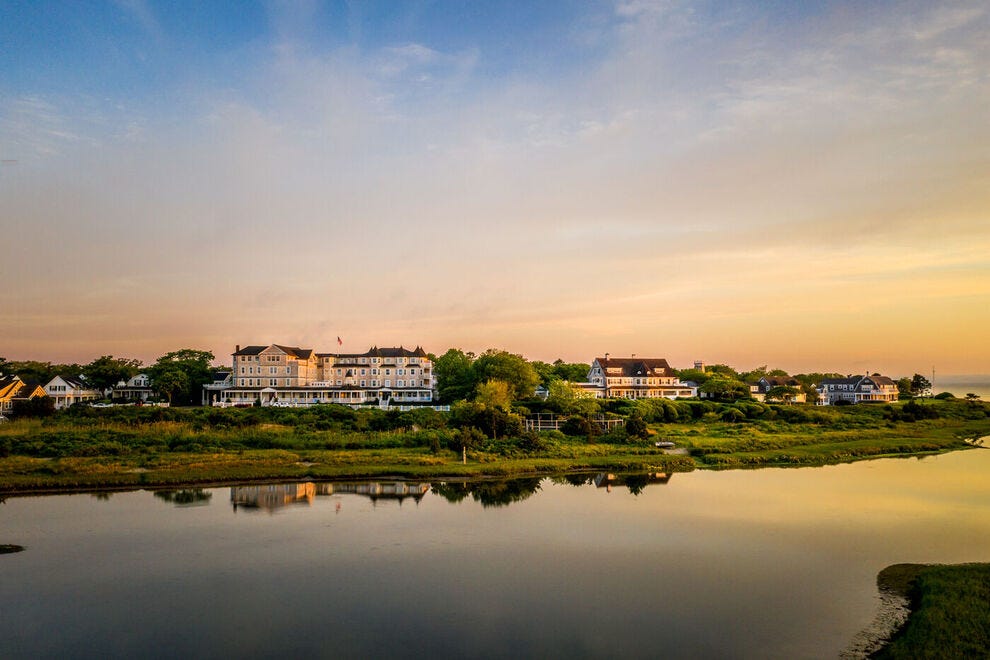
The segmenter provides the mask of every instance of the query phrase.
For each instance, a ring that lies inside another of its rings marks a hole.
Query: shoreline
[[[978,657],[990,651],[990,611],[985,607],[990,593],[990,563],[973,562],[957,564],[894,564],[879,572],[876,583],[881,594],[888,593],[902,603],[892,603],[891,608],[904,607],[907,613],[902,621],[894,617],[889,621],[898,625],[889,626],[871,648],[866,648],[866,658],[880,659],[924,657]],[[884,614],[882,605],[878,618]]]
[[[225,475],[212,474],[198,477],[183,470],[150,471],[139,468],[120,472],[93,472],[65,475],[25,476],[21,484],[0,481],[0,498],[24,496],[165,490],[187,488],[218,488],[242,485],[371,480],[392,481],[437,481],[454,482],[504,480],[542,476],[592,474],[603,472],[630,474],[653,472],[684,473],[703,470],[710,471],[812,468],[874,460],[920,458],[973,449],[985,449],[977,445],[968,444],[933,451],[899,452],[859,456],[851,456],[817,462],[711,465],[700,463],[689,457],[671,456],[674,460],[638,460],[604,461],[591,465],[586,461],[571,462],[566,459],[537,459],[523,463],[541,463],[529,469],[513,469],[512,461],[455,464],[456,469],[447,470],[440,466],[405,466],[409,469],[395,469],[394,465],[376,469],[370,464],[341,466],[294,463],[268,467],[260,473],[246,474],[243,468],[234,467]],[[0,468],[4,463],[9,459],[0,459]],[[661,454],[651,458],[671,455]]]

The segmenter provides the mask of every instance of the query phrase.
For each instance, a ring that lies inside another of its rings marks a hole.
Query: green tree
[[[691,367],[691,369],[675,370],[675,373],[681,381],[692,381],[698,384],[699,386],[705,383],[713,375]]]
[[[750,398],[750,393],[749,386],[739,380],[719,375],[710,378],[703,384],[699,388],[700,391],[716,399],[729,401],[746,398]]]
[[[931,389],[932,385],[930,381],[922,375],[917,373],[912,377],[911,384],[911,394],[914,396],[924,396],[926,393],[931,394]]]
[[[37,382],[43,384],[48,382],[57,375],[61,375],[77,377],[82,371],[82,367],[77,364],[54,364],[50,362],[30,361],[9,361],[5,368],[6,372],[12,375],[16,375],[26,382]]]
[[[188,399],[190,392],[190,380],[186,373],[181,369],[177,367],[167,367],[160,370],[156,370],[153,382],[153,389],[161,395],[166,397],[170,405],[177,399]]]
[[[510,386],[507,382],[498,380],[489,380],[483,383],[479,383],[476,388],[475,401],[490,409],[501,410],[506,412],[511,408],[512,398],[512,394]]]
[[[553,363],[553,371],[554,375],[561,380],[572,382],[585,382],[588,376],[590,369],[590,364],[584,363],[566,363],[559,359]]]
[[[478,385],[476,389],[475,401],[483,406],[487,412],[490,419],[493,439],[497,439],[497,425],[499,418],[499,413],[506,413],[511,409],[512,396],[509,384],[504,381],[496,380],[489,380]]]
[[[503,350],[489,349],[475,360],[472,367],[476,378],[476,382],[485,382],[491,380],[499,380],[508,383],[512,389],[512,393],[515,400],[532,398],[539,379],[536,370],[520,355],[509,353]]]
[[[767,365],[763,365],[748,372],[741,373],[739,377],[743,382],[752,383],[757,383],[760,379],[769,375]]]
[[[473,353],[466,353],[459,349],[451,348],[442,355],[433,360],[433,371],[437,381],[438,397],[441,402],[448,403],[467,399],[474,390],[477,383],[472,367],[475,357]]]
[[[795,396],[800,392],[797,388],[789,386],[776,386],[769,389],[765,396],[766,402],[775,401],[790,402],[794,400]]]
[[[551,382],[549,388],[549,394],[547,400],[548,407],[555,412],[562,414],[577,414],[587,416],[599,412],[600,408],[598,403],[593,394],[580,389],[567,381],[558,379]]]
[[[82,374],[92,386],[104,392],[114,386],[121,381],[125,381],[137,374],[142,364],[140,360],[116,358],[107,354],[82,367]]]
[[[171,403],[175,401],[182,403],[198,403],[197,399],[202,386],[213,381],[211,362],[215,359],[211,352],[192,349],[182,349],[162,355],[147,371],[155,389],[167,397]],[[176,370],[184,375],[184,379],[175,375]]]
[[[912,379],[908,377],[904,377],[897,380],[896,383],[898,389],[899,399],[911,399]]]

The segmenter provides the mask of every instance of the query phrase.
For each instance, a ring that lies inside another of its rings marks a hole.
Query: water
[[[941,376],[937,375],[934,389],[936,393],[948,391],[958,398],[964,398],[967,393],[975,393],[984,401],[990,401],[990,375],[977,375],[951,375]]]
[[[973,450],[920,459],[891,459],[819,468],[687,473],[576,486],[562,480],[532,479],[470,487],[414,484],[401,494],[389,486],[308,484],[199,491],[8,498],[0,508],[0,543],[24,545],[24,552],[0,555],[0,657],[245,657],[394,655],[464,657],[838,657],[875,617],[880,603],[876,573],[892,563],[989,561],[990,549],[990,450]]]

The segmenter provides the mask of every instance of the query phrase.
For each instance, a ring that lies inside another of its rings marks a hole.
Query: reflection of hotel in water
[[[240,507],[272,511],[293,504],[311,504],[315,496],[329,496],[343,494],[354,494],[368,497],[374,502],[380,499],[397,500],[400,504],[407,498],[411,498],[418,503],[429,490],[429,483],[383,482],[369,482],[315,483],[311,482],[291,484],[271,484],[231,487],[231,502],[235,511]]]
[[[412,498],[417,502],[428,492],[430,487],[428,483],[410,483],[398,481],[394,482],[356,482],[322,483],[316,484],[316,494],[323,496],[338,494],[355,494],[368,497],[374,501],[381,499],[394,499],[400,502],[407,498]]]

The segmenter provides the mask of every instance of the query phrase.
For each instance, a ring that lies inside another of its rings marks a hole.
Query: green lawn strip
[[[851,430],[807,429],[777,433],[767,433],[759,429],[744,428],[729,436],[724,430],[705,437],[688,436],[677,442],[688,448],[701,466],[720,467],[763,465],[800,465],[844,462],[866,458],[910,454],[926,454],[972,447],[965,439],[986,433],[986,424],[982,422],[962,422],[946,423],[944,419],[929,423],[895,424],[879,428]]]
[[[451,452],[436,454],[421,448],[407,448],[368,450],[311,450],[299,452],[276,450],[258,450],[202,454],[194,453],[173,453],[158,455],[111,457],[73,457],[57,459],[14,457],[0,460],[0,492],[61,488],[151,486],[275,479],[386,477],[422,478],[504,476],[588,470],[682,471],[694,469],[694,463],[689,457],[664,455],[653,450],[649,452],[602,451],[599,447],[589,446],[587,454],[566,457],[538,456],[519,458],[502,458],[471,452],[467,464],[461,464],[459,456]]]
[[[907,564],[899,579],[903,583],[910,584],[908,594],[911,600],[911,613],[907,622],[886,647],[880,650],[874,657],[886,659],[915,658],[967,658],[988,657],[990,651],[990,564],[973,564],[921,566]]]

